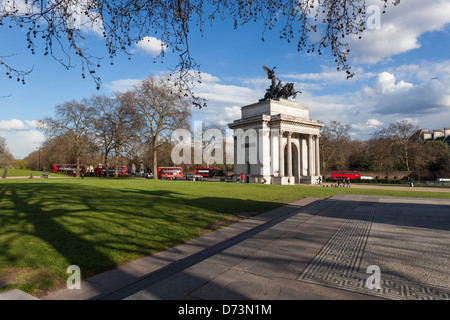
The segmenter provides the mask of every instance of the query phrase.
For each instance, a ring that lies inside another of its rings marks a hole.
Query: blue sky
[[[356,77],[347,80],[345,72],[337,72],[334,60],[328,53],[320,55],[299,53],[295,42],[290,44],[280,39],[277,32],[265,33],[265,42],[261,41],[261,25],[250,24],[234,30],[231,21],[216,21],[215,26],[205,28],[202,38],[194,29],[190,36],[191,53],[200,65],[203,74],[202,83],[195,88],[195,92],[208,100],[208,107],[200,110],[192,108],[194,118],[209,122],[229,123],[240,117],[240,107],[257,101],[264,96],[265,90],[270,84],[261,66],[276,67],[276,75],[284,82],[294,82],[296,89],[302,91],[295,100],[310,109],[310,118],[327,123],[333,119],[352,126],[351,136],[358,139],[368,139],[371,133],[399,120],[407,119],[421,128],[440,129],[450,126],[450,0],[402,0],[398,7],[389,6],[387,12],[380,19],[380,29],[367,30],[361,39],[350,39],[351,53],[349,59]],[[34,70],[27,78],[25,85],[4,76],[5,70],[0,69],[0,136],[5,137],[9,148],[16,158],[22,158],[39,146],[46,137],[34,127],[35,121],[53,115],[55,106],[70,100],[80,100],[95,94],[110,94],[114,91],[126,90],[147,76],[158,75],[176,66],[177,56],[168,49],[162,64],[159,59],[153,64],[155,52],[152,43],[158,45],[157,40],[133,46],[133,55],[130,62],[124,54],[114,59],[114,66],[106,57],[97,73],[102,79],[102,86],[99,91],[91,78],[82,79],[79,67],[67,70],[40,50],[34,56],[28,51],[24,31],[0,28],[0,56],[14,55],[7,60],[18,68]],[[100,52],[104,46],[101,38],[92,30],[86,30],[86,46]],[[369,0],[368,4],[381,4],[380,0]]]

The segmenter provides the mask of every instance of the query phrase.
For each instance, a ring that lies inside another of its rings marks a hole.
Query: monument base
[[[315,184],[319,184],[319,180],[318,180],[320,176],[309,176],[293,177],[289,177],[286,176],[282,177],[272,177],[271,182],[271,184],[291,185],[300,184],[306,184],[310,185]]]
[[[294,185],[299,183],[298,178],[299,177],[295,177],[291,176],[291,177],[284,176],[282,177],[272,177],[272,184],[287,185]]]
[[[319,184],[319,178],[322,179],[320,176],[304,176],[302,177],[301,178],[301,182],[299,183],[305,184],[309,184],[311,185],[315,184]],[[321,179],[320,181],[322,182]]]
[[[233,178],[233,182],[242,183],[248,183],[267,184],[273,184],[273,177],[272,177],[269,175],[265,176],[259,175],[247,175],[249,174],[245,175],[245,180],[241,182],[240,175],[234,175]]]

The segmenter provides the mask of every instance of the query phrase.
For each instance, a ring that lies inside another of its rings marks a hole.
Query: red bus
[[[224,176],[226,175],[224,171],[217,168],[203,167],[196,167],[195,169],[195,173],[196,175],[200,175],[204,177],[211,177],[220,176]]]
[[[75,164],[54,164],[53,168],[53,172],[56,173],[64,173],[68,175],[76,175],[76,169],[77,165]],[[80,167],[80,174],[85,173],[86,171],[85,166],[81,164],[80,163],[79,169]]]
[[[95,170],[95,175],[98,176],[106,176],[107,171],[106,170],[106,166],[104,165],[98,165]],[[119,166],[118,169],[119,176],[128,176],[129,172],[128,167],[126,166]],[[109,176],[114,176],[115,172],[115,166],[108,166]]]
[[[178,179],[183,178],[183,171],[181,167],[158,167],[158,179],[167,179],[174,180]]]
[[[354,179],[361,178],[361,173],[358,171],[332,171],[332,179],[335,180],[343,180],[344,177],[348,177],[350,179]]]

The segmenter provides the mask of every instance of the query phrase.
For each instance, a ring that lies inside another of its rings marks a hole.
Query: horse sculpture
[[[301,93],[301,91],[295,91],[293,83],[288,83],[283,87],[280,79],[276,78],[275,73],[275,67],[271,69],[263,65],[263,69],[264,69],[268,77],[271,81],[271,85],[267,90],[266,88],[266,93],[263,99],[260,99],[260,101],[264,101],[270,99],[281,99],[279,98],[288,99],[290,96],[295,98],[297,93]],[[277,82],[278,79],[278,84]]]

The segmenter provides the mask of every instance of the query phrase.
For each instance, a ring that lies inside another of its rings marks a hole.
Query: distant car
[[[374,178],[370,176],[361,176],[360,179],[363,180],[373,180]]]
[[[193,181],[193,180],[197,181],[201,181],[203,180],[203,176],[195,174],[185,174],[186,181],[187,180]]]
[[[153,179],[153,174],[151,173],[146,173],[145,172],[144,177],[148,179]]]

